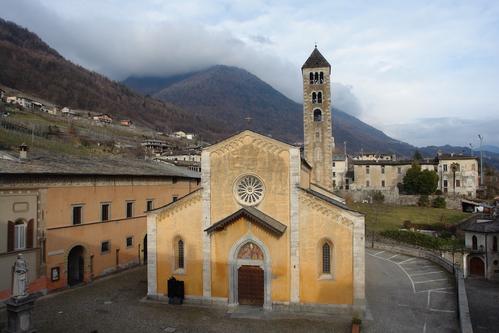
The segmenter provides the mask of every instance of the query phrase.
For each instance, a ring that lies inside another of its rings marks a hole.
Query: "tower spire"
[[[315,43],[315,47],[311,54],[302,67],[303,85],[304,101],[303,105],[304,137],[304,156],[308,163],[312,165],[312,182],[328,190],[332,190],[332,155],[333,149],[331,109],[331,98],[330,83],[331,65],[319,51]]]

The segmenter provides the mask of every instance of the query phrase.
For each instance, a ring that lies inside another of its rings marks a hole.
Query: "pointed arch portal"
[[[271,273],[270,254],[264,243],[252,235],[247,235],[234,244],[229,253],[229,306],[236,306],[242,304],[262,306],[267,309],[271,309]]]

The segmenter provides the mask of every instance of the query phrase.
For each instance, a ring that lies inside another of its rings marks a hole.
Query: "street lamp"
[[[480,141],[480,186],[483,186],[483,150],[482,152],[483,136],[480,134],[478,134],[478,137]]]

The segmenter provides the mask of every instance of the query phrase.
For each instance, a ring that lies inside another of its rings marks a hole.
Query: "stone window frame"
[[[313,109],[312,114],[312,119],[314,123],[322,123],[324,120],[324,116],[323,111],[321,108],[317,107]]]
[[[187,259],[186,261],[187,255],[185,238],[179,235],[178,235],[174,237],[172,245],[173,245],[173,255],[172,270],[174,275],[185,275],[187,272]],[[183,259],[183,267],[179,267],[179,244],[180,240],[183,244],[183,249],[182,253]]]
[[[72,204],[71,207],[71,225],[80,225],[84,223],[84,206],[86,206],[82,203],[78,204]],[[78,207],[80,208],[80,222],[78,223],[74,223],[75,219],[75,215],[74,214],[75,208],[79,208]]]
[[[134,236],[132,235],[130,235],[125,238],[125,244],[126,248],[133,248],[134,246]],[[132,244],[128,245],[128,240],[131,239],[131,243]]]
[[[266,193],[266,186],[264,180],[260,177],[254,173],[245,173],[238,176],[233,183],[233,196],[236,202],[240,205],[244,207],[253,206],[257,206],[262,203],[265,197]],[[245,178],[246,177],[253,177],[257,179],[263,187],[261,195],[255,203],[249,203],[243,200],[239,195],[237,191],[238,184],[239,184],[241,180]]]
[[[103,201],[105,202],[100,202],[100,220],[101,222],[105,222],[111,220],[111,202],[109,201]],[[108,205],[108,209],[107,214],[108,215],[106,220],[103,219],[103,207],[104,205]]]
[[[149,211],[154,210],[154,199],[152,198],[148,198],[150,199],[146,199],[146,211]]]
[[[125,203],[125,218],[132,218],[134,217],[135,209],[135,200],[126,200]],[[131,213],[129,217],[128,213],[128,205],[131,204]]]
[[[101,241],[100,252],[101,255],[106,255],[111,253],[111,240],[107,239],[108,240],[103,240]],[[103,251],[103,247],[104,243],[108,243],[108,249],[105,251]]]
[[[317,280],[321,281],[322,280],[336,280],[336,250],[334,244],[330,238],[325,237],[320,240],[317,244],[317,269],[318,275]],[[330,272],[328,273],[323,271],[324,259],[323,247],[327,244],[330,250],[329,255],[329,264]]]
[[[28,248],[28,221],[22,218],[18,219],[14,222],[14,251],[19,251],[24,250]],[[23,246],[18,246],[21,244]]]

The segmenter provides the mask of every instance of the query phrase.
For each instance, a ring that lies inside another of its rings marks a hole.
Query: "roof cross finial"
[[[315,47],[317,50],[317,42],[315,42]]]
[[[244,118],[246,120],[248,128],[249,128],[252,120],[252,117],[248,116]]]

